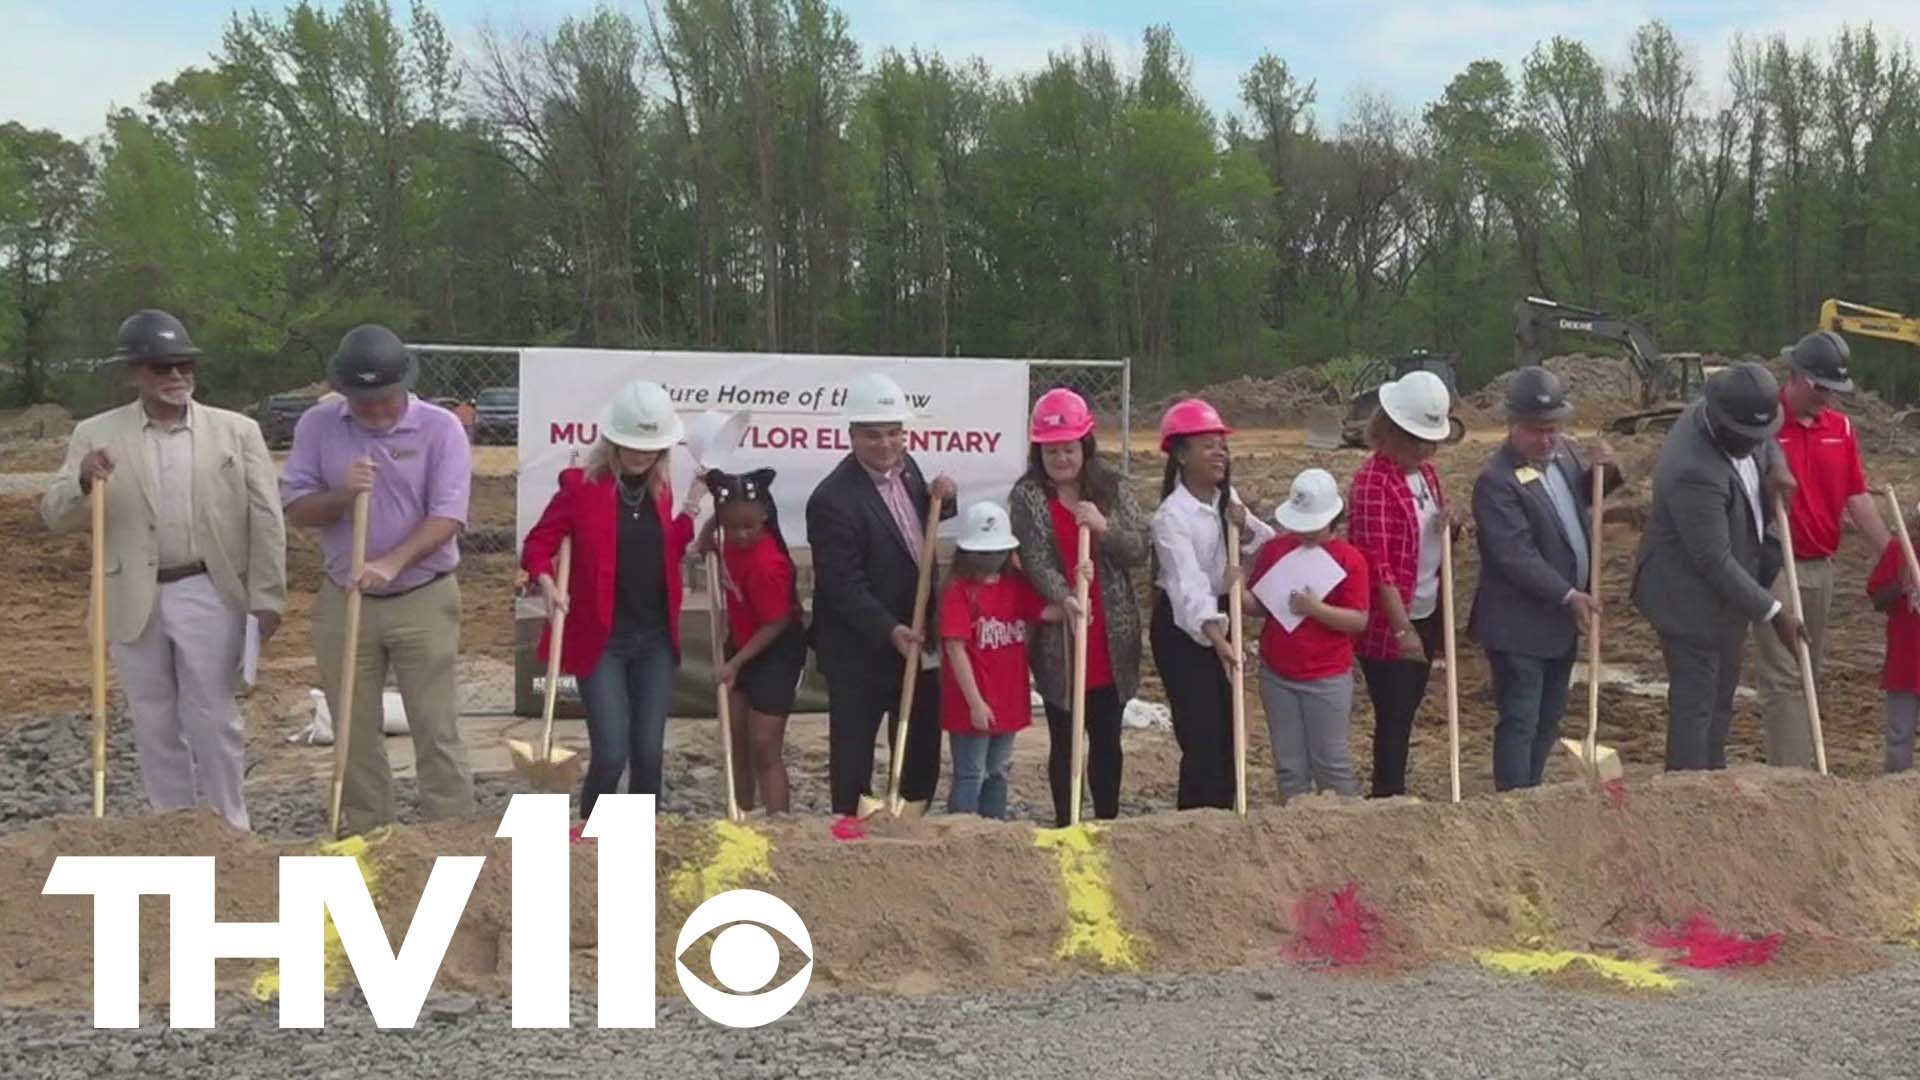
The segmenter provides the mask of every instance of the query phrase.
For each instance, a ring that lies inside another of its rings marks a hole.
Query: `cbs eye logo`
[[[767,892],[738,888],[714,896],[697,907],[683,923],[674,949],[676,974],[685,998],[710,1020],[736,1028],[758,1028],[780,1019],[797,1004],[810,982],[814,959],[810,935],[802,919],[789,905]],[[715,977],[726,989],[714,989],[687,968],[683,958],[692,943],[722,927],[710,947],[709,964]],[[807,960],[782,986],[761,993],[779,971],[780,948],[768,930],[769,926],[791,940]]]

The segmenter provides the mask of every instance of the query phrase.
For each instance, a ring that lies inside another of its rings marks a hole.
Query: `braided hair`
[[[714,493],[716,519],[731,505],[745,504],[759,506],[765,515],[765,527],[788,562],[793,563],[791,553],[780,527],[777,506],[771,488],[776,472],[771,468],[761,468],[748,473],[730,474],[717,469],[709,470],[704,478],[708,488]],[[800,611],[796,573],[789,584],[795,613]]]

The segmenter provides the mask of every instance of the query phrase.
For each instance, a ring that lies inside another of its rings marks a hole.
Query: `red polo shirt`
[[[1841,521],[1847,499],[1867,491],[1862,460],[1850,418],[1834,408],[1823,409],[1811,423],[1799,421],[1787,407],[1783,393],[1782,404],[1786,417],[1777,437],[1798,486],[1790,509],[1792,540],[1796,559],[1827,559],[1837,551],[1841,537]]]

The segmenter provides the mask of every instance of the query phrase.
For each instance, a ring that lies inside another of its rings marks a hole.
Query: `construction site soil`
[[[1732,936],[1778,934],[1768,963],[1736,978],[1819,981],[1875,969],[1920,928],[1920,778],[1880,778],[1882,618],[1870,610],[1862,586],[1875,556],[1854,533],[1842,545],[1821,698],[1832,777],[1764,768],[1758,712],[1749,690],[1738,698],[1727,774],[1664,776],[1665,676],[1653,631],[1625,601],[1659,435],[1613,440],[1629,484],[1608,507],[1600,740],[1618,749],[1628,768],[1623,790],[1597,791],[1557,756],[1544,789],[1495,796],[1491,776],[1492,706],[1484,657],[1463,633],[1479,561],[1471,541],[1455,546],[1462,647],[1458,660],[1464,803],[1450,806],[1443,680],[1438,671],[1414,730],[1409,799],[1370,803],[1314,797],[1279,806],[1258,698],[1248,695],[1251,816],[1174,811],[1178,748],[1163,728],[1128,730],[1122,818],[1093,837],[1121,953],[1066,949],[1081,920],[1061,870],[1074,861],[1035,824],[1050,823],[1043,725],[1017,742],[1011,824],[945,817],[871,823],[863,839],[836,838],[825,815],[825,720],[799,716],[789,730],[796,814],[750,822],[771,848],[761,878],[808,921],[818,958],[813,993],[1014,992],[1107,969],[1174,974],[1277,965],[1390,974],[1516,947],[1673,964],[1649,936],[1703,914]],[[83,1009],[90,998],[91,912],[86,901],[38,894],[55,854],[206,854],[220,857],[219,918],[272,918],[276,855],[314,850],[324,818],[328,749],[292,742],[314,682],[309,617],[321,567],[310,537],[290,539],[290,609],[243,709],[249,728],[249,793],[257,832],[238,833],[208,813],[144,814],[116,686],[109,819],[87,820],[86,538],[48,535],[32,495],[0,496],[0,598],[20,636],[0,638],[0,957],[0,1007]],[[510,774],[480,781],[480,819],[398,827],[377,837],[368,856],[381,868],[376,899],[390,929],[405,926],[436,855],[490,855],[439,979],[441,991],[490,997],[507,993],[510,921],[508,848],[491,835],[516,783]],[[672,989],[672,939],[687,908],[668,883],[713,859],[720,804],[716,744],[703,720],[670,724],[666,824],[659,836],[661,989]],[[1243,427],[1234,438],[1236,482],[1255,509],[1270,511],[1299,470],[1316,465],[1348,478],[1365,452],[1305,449],[1293,413],[1282,426]],[[513,663],[514,556],[504,551],[463,560],[462,663],[493,673]],[[1871,481],[1920,498],[1912,449],[1880,402],[1860,401]],[[1469,437],[1437,458],[1448,498],[1465,502],[1478,467],[1503,434],[1486,394],[1468,402]],[[572,851],[574,986],[592,986],[595,934],[593,845]],[[474,476],[473,528],[511,531],[515,511],[510,449]],[[142,986],[150,998],[166,988],[164,908],[144,906]],[[1158,503],[1159,460],[1145,431],[1133,445],[1132,477],[1144,505]],[[1555,985],[1633,994],[1654,992],[1561,962]],[[1576,399],[1617,383],[1607,361],[1566,361]],[[1371,758],[1372,709],[1356,694],[1352,748],[1363,775]],[[1571,435],[1584,443],[1614,402],[1581,408]],[[222,986],[244,990],[259,965],[222,961]],[[1141,697],[1164,700],[1149,655]],[[1577,686],[1567,725],[1579,725],[1586,695]],[[401,781],[403,813],[412,814],[411,780]]]

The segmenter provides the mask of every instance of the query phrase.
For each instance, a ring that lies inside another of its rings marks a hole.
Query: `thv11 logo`
[[[438,856],[397,954],[393,950],[354,858],[343,856],[284,856],[279,859],[278,922],[215,922],[215,859],[209,856],[62,856],[55,859],[43,895],[92,895],[94,927],[94,1027],[129,1028],[139,1026],[139,897],[165,895],[169,903],[169,1025],[180,1029],[213,1027],[215,959],[275,959],[279,965],[279,1022],[282,1029],[323,1027],[325,921],[329,914],[376,1023],[383,1028],[412,1028],[436,977],[486,857]],[[791,906],[763,891],[740,889],[716,894],[697,907],[682,924],[675,946],[676,975],[687,1000],[707,1018],[727,1026],[749,1028],[773,1023],[797,1005],[811,979],[814,958],[809,930]],[[599,798],[583,834],[597,841],[597,1009],[600,1028],[654,1028],[656,1015],[655,796],[611,794]],[[512,1027],[570,1027],[570,854],[567,795],[514,795],[495,835],[511,839]],[[716,929],[709,966],[726,991],[713,988],[691,972],[681,958],[690,945]],[[806,961],[783,985],[764,992],[779,967],[779,948],[768,927],[793,941]]]

